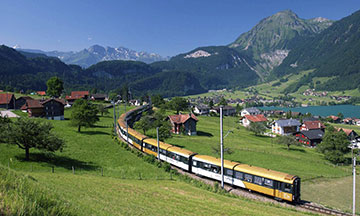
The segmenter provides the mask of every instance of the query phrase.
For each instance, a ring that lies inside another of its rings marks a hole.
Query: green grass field
[[[16,209],[25,209],[36,212],[36,205],[42,200],[45,204],[53,202],[55,196],[57,201],[54,205],[44,208],[45,215],[57,215],[57,212],[70,212],[75,215],[209,215],[302,215],[303,213],[281,207],[278,205],[261,203],[242,198],[226,196],[200,189],[179,179],[153,164],[149,164],[135,154],[128,151],[111,139],[113,117],[106,115],[92,128],[83,128],[81,133],[77,133],[77,127],[69,127],[69,121],[51,121],[55,127],[55,132],[66,139],[66,146],[62,152],[57,152],[51,155],[31,149],[30,162],[24,161],[24,151],[15,146],[3,144],[0,145],[0,164],[15,171],[17,179],[25,179],[23,183],[9,187],[0,188],[0,214],[14,215],[22,213]],[[8,173],[7,169],[1,169],[0,183],[17,181],[6,177]],[[65,113],[66,119],[71,115],[68,109]],[[16,202],[10,203],[13,197],[17,197]],[[75,166],[75,174],[72,173],[72,166]],[[104,176],[100,176],[102,168]],[[54,173],[51,172],[54,166]],[[25,205],[21,204],[26,200]]]

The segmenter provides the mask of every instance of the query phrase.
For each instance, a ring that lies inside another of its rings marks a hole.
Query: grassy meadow
[[[113,118],[110,114],[106,114],[93,128],[83,128],[79,134],[76,127],[69,126],[69,121],[42,120],[51,122],[55,128],[55,132],[66,140],[66,146],[63,151],[49,154],[34,149],[30,149],[30,161],[24,161],[25,152],[14,145],[0,144],[0,215],[123,215],[228,215],[303,215],[304,213],[281,207],[277,205],[258,202],[242,198],[222,195],[198,188],[179,179],[153,164],[148,163],[133,153],[126,150],[111,138]],[[70,118],[71,110],[65,110],[65,119]],[[73,165],[75,169],[75,175],[72,171]],[[102,169],[104,177],[100,174]]]

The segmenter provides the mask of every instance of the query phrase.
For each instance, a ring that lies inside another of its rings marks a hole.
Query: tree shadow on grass
[[[282,149],[290,151],[295,151],[305,153],[307,152],[303,149],[291,148],[291,146],[289,150],[287,147],[282,147]]]
[[[210,133],[202,131],[197,131],[197,135],[199,136],[203,136],[212,137],[214,136]]]
[[[25,161],[25,156],[24,154],[15,156],[17,160],[24,162],[39,162],[46,163],[50,166],[61,167],[70,170],[71,170],[73,165],[75,169],[77,169],[82,168],[80,169],[89,171],[99,169],[100,167],[96,165],[91,162],[86,162],[71,158],[64,156],[60,156],[49,153],[30,153],[30,156],[29,161]]]
[[[89,135],[109,135],[111,134],[106,132],[100,131],[82,131],[79,133]]]

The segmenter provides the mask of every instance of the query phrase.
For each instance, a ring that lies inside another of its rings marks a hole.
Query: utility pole
[[[224,163],[223,152],[224,154],[223,149],[223,108],[221,105],[220,110],[220,144],[221,160],[221,187],[224,188]]]
[[[354,145],[352,148],[353,164],[353,216],[357,215],[356,214],[356,200],[355,202],[356,198],[356,154],[354,154]]]
[[[159,127],[156,128],[157,138],[157,148],[158,160],[160,160],[160,155],[159,140]]]
[[[111,103],[113,103],[113,107],[114,119],[114,133],[116,136],[116,117],[115,106],[116,106],[114,101]]]

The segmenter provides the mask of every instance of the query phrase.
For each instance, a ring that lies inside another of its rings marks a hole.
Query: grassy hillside
[[[3,144],[0,145],[0,164],[15,169],[18,176],[28,176],[23,178],[31,183],[31,188],[35,191],[28,196],[16,189],[14,193],[8,190],[0,190],[0,215],[4,212],[9,215],[16,214],[15,210],[21,207],[22,200],[29,200],[29,206],[37,204],[26,197],[39,197],[50,203],[54,195],[58,201],[56,209],[61,209],[69,203],[73,208],[66,208],[67,212],[77,215],[201,215],[209,214],[218,215],[228,214],[233,215],[299,215],[304,214],[275,205],[256,202],[245,199],[226,196],[203,190],[182,181],[173,176],[154,165],[148,163],[134,154],[126,150],[111,139],[112,127],[109,126],[113,123],[113,118],[109,115],[101,118],[100,122],[93,128],[84,128],[81,133],[77,133],[77,128],[68,126],[69,121],[51,121],[54,125],[57,133],[66,139],[67,144],[63,152],[57,152],[52,155],[46,154],[35,150],[31,150],[30,162],[23,161],[24,151],[16,147]],[[2,170],[0,170],[0,183],[4,182],[4,176]],[[8,204],[16,196],[19,201]],[[69,117],[70,111],[66,109],[65,118]],[[72,173],[72,166],[75,166],[75,174]],[[104,176],[100,176],[102,168]],[[11,178],[6,182],[14,182]],[[51,172],[54,166],[54,173]],[[21,184],[19,188],[24,188]],[[13,211],[8,211],[9,207]]]

